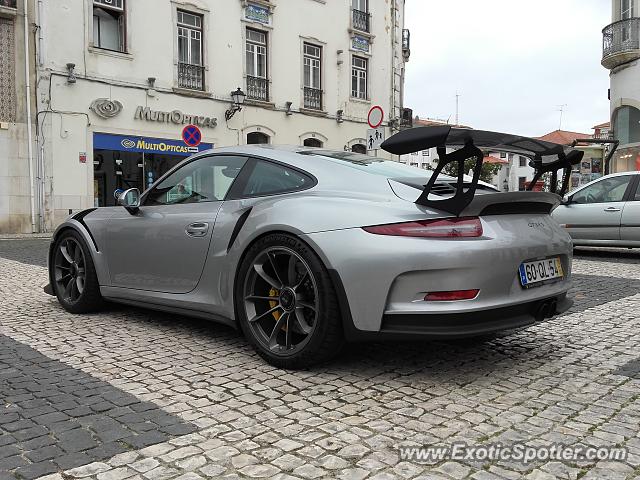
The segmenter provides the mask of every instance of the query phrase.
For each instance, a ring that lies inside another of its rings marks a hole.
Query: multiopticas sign
[[[187,124],[191,124],[203,127],[215,128],[217,125],[217,118],[211,117],[201,116],[190,114],[184,114],[181,110],[165,111],[157,111],[153,110],[148,107],[138,106],[134,115],[134,119],[136,119],[166,123],[172,123],[182,125]]]
[[[149,142],[142,138],[137,140],[137,142],[127,139],[122,140],[121,145],[127,149],[134,149],[142,151],[148,151],[167,152],[188,154],[189,153],[196,153],[200,150],[196,147],[192,147],[184,145],[170,144],[164,141],[156,142]]]

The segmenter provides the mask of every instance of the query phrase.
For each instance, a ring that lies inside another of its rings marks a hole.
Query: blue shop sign
[[[183,156],[189,156],[199,152],[213,148],[213,144],[209,143],[201,143],[197,146],[192,147],[187,145],[181,140],[162,139],[150,137],[130,136],[98,133],[94,133],[93,142],[94,149],[124,151],[142,153],[154,153],[169,154]]]

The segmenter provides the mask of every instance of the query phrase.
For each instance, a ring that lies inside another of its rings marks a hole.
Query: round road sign
[[[202,136],[200,129],[195,125],[189,125],[185,126],[182,132],[182,138],[184,142],[187,146],[194,147],[198,146],[201,142]]]
[[[368,116],[368,122],[369,126],[373,129],[378,128],[382,124],[384,117],[384,112],[380,106],[377,105],[372,107],[369,111]]]

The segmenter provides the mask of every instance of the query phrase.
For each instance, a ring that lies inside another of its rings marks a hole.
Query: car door
[[[624,241],[640,242],[640,175],[634,175],[635,183],[632,187],[632,191],[628,199],[623,208],[621,222],[621,240]]]
[[[212,155],[198,158],[181,166],[161,180],[142,196],[140,209],[132,214],[122,207],[109,221],[105,248],[112,286],[171,293],[187,293],[195,288],[202,273],[218,212],[227,193],[246,161],[244,156]]]
[[[621,219],[625,196],[630,186],[632,175],[627,175],[604,177],[595,182],[588,185],[569,196],[569,202],[558,207],[554,212],[554,217],[557,221],[565,226],[574,240],[603,240],[615,241],[620,240],[620,231]]]

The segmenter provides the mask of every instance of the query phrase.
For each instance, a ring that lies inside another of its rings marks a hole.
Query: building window
[[[351,96],[360,99],[367,99],[368,97],[367,87],[368,75],[368,60],[364,58],[356,56],[353,56],[352,61],[352,89]]]
[[[504,152],[500,152],[500,158],[503,159],[507,158],[507,154]]]
[[[322,142],[316,138],[308,138],[304,140],[303,145],[309,147],[316,147],[320,148],[323,147],[323,142]]]
[[[270,142],[270,138],[267,134],[260,132],[252,132],[247,134],[247,144],[269,144]]]
[[[413,167],[418,167],[418,163],[411,163],[410,165]]]
[[[203,17],[200,15],[178,10],[177,15],[178,31],[178,81],[179,87],[197,90],[204,90],[203,40],[203,33],[202,29]]]
[[[247,29],[246,34],[246,64],[247,86],[247,98],[263,101],[269,101],[267,73],[267,57],[268,53],[267,40],[267,36],[265,32],[252,29]]]
[[[612,116],[613,124],[614,138],[620,141],[622,145],[630,143],[636,143],[640,142],[640,110],[632,106],[625,105],[615,110]]]
[[[358,143],[353,145],[352,144],[351,151],[355,153],[365,154],[367,153],[366,146],[363,144]]]
[[[423,150],[422,153],[423,156],[428,156],[426,157],[430,156],[430,151],[428,150]]]
[[[304,76],[303,81],[304,85],[304,107],[311,109],[322,110],[321,68],[322,60],[322,48],[313,44],[303,43],[303,66]]]
[[[524,191],[526,188],[526,177],[519,177],[518,180],[518,187],[519,191]]]
[[[125,15],[124,0],[94,0],[93,5],[93,47],[120,52],[125,52]]]
[[[368,9],[368,0],[352,0],[352,20],[353,28],[359,30],[366,32],[370,32],[370,17]]]
[[[519,156],[519,166],[522,167],[526,167],[527,165],[527,158],[522,156]]]

